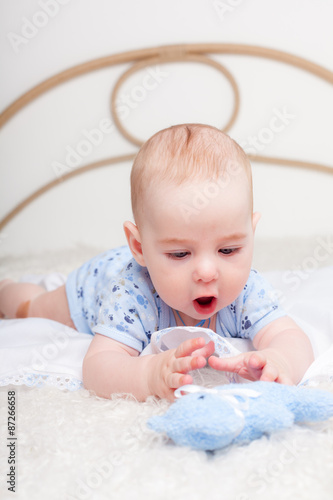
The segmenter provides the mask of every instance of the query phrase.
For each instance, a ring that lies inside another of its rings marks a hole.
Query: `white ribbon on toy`
[[[252,389],[242,388],[236,388],[225,390],[214,388],[209,388],[197,385],[188,384],[180,387],[174,391],[174,396],[178,399],[188,394],[200,393],[216,395],[231,405],[235,413],[240,418],[239,425],[234,434],[233,439],[241,433],[245,425],[245,417],[243,411],[247,409],[249,405],[249,399],[260,397],[261,393]],[[241,400],[237,399],[237,395],[243,399]]]

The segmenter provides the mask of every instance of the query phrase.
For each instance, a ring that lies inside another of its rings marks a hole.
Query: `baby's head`
[[[222,188],[228,184],[231,178],[240,180],[245,178],[248,182],[250,207],[252,212],[252,184],[251,165],[245,153],[239,145],[223,132],[214,127],[200,124],[184,124],[174,126],[160,131],[151,137],[141,148],[134,161],[131,176],[131,187],[132,209],[135,221],[138,227],[142,226],[148,209],[147,202],[152,192],[161,188],[191,183],[206,184],[206,192],[202,191],[201,197],[196,204],[186,207],[184,204],[184,216],[186,211],[188,216],[196,213],[197,205],[203,204],[216,194],[221,194],[221,190],[218,192],[218,187]]]
[[[230,138],[214,127],[196,124],[174,126],[157,133],[142,146],[134,162],[131,179],[133,212],[136,223],[125,221],[124,228],[133,256],[140,265],[147,267],[155,289],[164,302],[179,313],[184,323],[190,326],[200,320],[213,317],[217,311],[230,304],[237,298],[248,280],[252,261],[254,232],[258,218],[252,211],[252,183],[250,163],[242,149]]]

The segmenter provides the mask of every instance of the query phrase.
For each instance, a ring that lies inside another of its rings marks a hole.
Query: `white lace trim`
[[[11,385],[17,385],[15,386],[25,385],[29,387],[40,387],[47,386],[56,387],[57,389],[64,390],[75,391],[83,388],[83,384],[82,381],[72,376],[64,375],[49,375],[32,373],[30,374],[20,374],[4,377],[0,381],[0,387]],[[333,375],[316,375],[302,382],[299,386],[317,387],[326,384],[333,385]]]
[[[41,374],[32,373],[28,374],[20,374],[4,377],[0,381],[0,386],[15,385],[25,385],[29,387],[37,387],[50,386],[55,387],[59,389],[64,390],[74,391],[83,388],[83,384],[81,380],[77,379],[74,377],[66,375],[49,375]]]

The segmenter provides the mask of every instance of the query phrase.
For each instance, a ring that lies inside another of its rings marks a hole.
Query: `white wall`
[[[93,0],[3,0],[0,4],[0,54],[2,69],[0,84],[0,108],[4,109],[27,90],[49,77],[74,65],[107,55],[134,49],[181,43],[240,43],[270,47],[298,55],[332,70],[333,34],[332,30],[333,2],[302,0],[227,0],[218,2],[211,0]],[[0,217],[32,191],[55,178],[54,162],[64,162],[68,148],[75,148],[86,132],[94,129],[109,117],[110,87],[126,66],[98,72],[50,92],[21,112],[2,129],[0,136]],[[247,148],[252,137],[264,137],[262,130],[268,127],[277,112],[287,117],[280,131],[266,143],[259,142],[259,153],[319,162],[332,166],[333,86],[301,72],[269,61],[223,56],[218,58],[233,73],[240,85],[242,112],[229,134]],[[54,190],[34,204],[5,228],[0,235],[0,255],[69,246],[79,243],[89,243],[106,247],[124,242],[121,220],[131,217],[128,184],[130,163],[90,174]],[[143,139],[160,128],[180,121],[200,121],[222,126],[227,120],[232,107],[232,93],[227,82],[211,68],[195,65],[165,65],[159,86],[127,113],[126,127]],[[264,214],[258,228],[259,235],[292,235],[332,233],[333,202],[331,198],[333,177],[254,165],[255,208]],[[117,133],[113,131],[103,136],[103,141],[84,158],[85,164],[112,155],[136,151]],[[144,78],[142,72],[127,82],[121,92],[128,93]]]

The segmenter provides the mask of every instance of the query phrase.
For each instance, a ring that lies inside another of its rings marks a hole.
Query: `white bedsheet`
[[[12,384],[33,386],[50,385],[71,390],[75,390],[82,387],[82,362],[91,341],[92,337],[50,320],[38,318],[27,318],[29,319],[0,320],[0,386]],[[303,273],[303,279],[294,271],[277,271],[264,274],[278,291],[282,303],[287,312],[306,332],[312,342],[316,359],[303,378],[301,383],[312,384],[320,383],[324,381],[333,382],[333,265],[310,273]],[[58,273],[42,276],[24,276],[21,281],[30,281],[43,284],[49,291],[65,282],[65,276]]]

